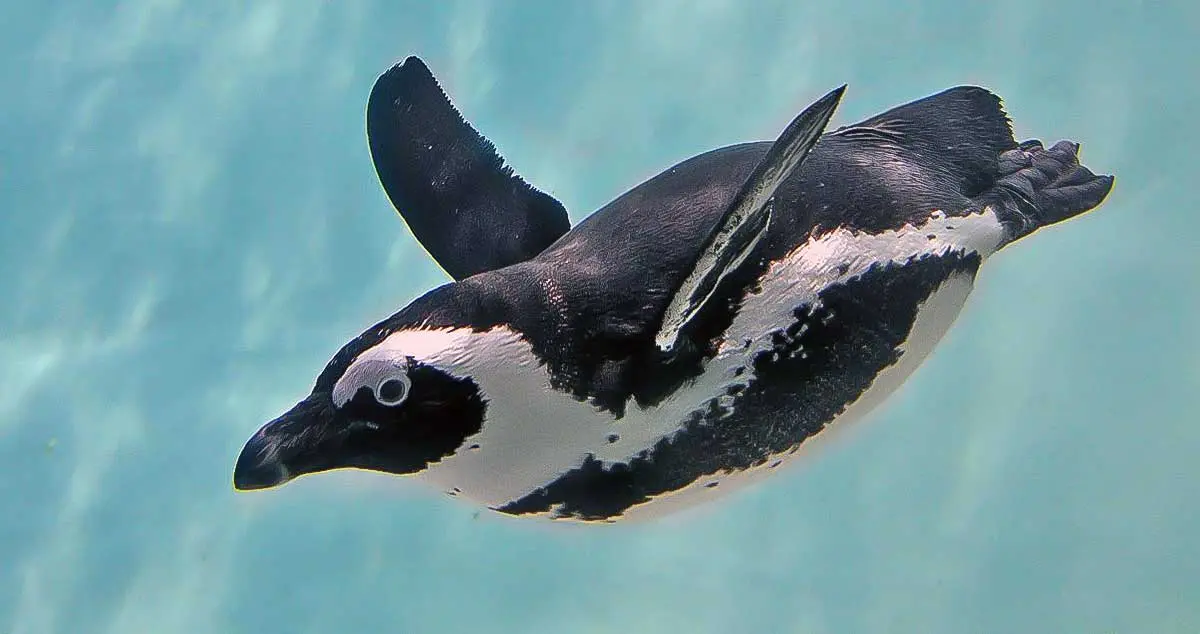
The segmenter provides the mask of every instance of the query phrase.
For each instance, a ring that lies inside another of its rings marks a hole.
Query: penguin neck
[[[513,300],[506,295],[511,292],[512,284],[505,279],[498,279],[491,273],[485,273],[462,280],[448,283],[431,290],[415,300],[391,318],[391,329],[396,330],[407,328],[468,328],[474,330],[485,330],[513,322],[514,312]]]

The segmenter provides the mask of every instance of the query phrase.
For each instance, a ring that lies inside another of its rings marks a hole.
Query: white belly
[[[898,361],[881,372],[859,399],[850,404],[821,432],[807,439],[796,449],[773,456],[760,466],[745,470],[724,472],[701,478],[687,487],[658,496],[645,503],[632,507],[621,516],[622,521],[654,519],[693,506],[707,502],[758,481],[794,463],[798,457],[820,447],[840,431],[864,417],[882,403],[902,385],[929,355],[954,323],[973,287],[973,275],[965,272],[949,277],[919,308],[907,341],[901,347]],[[718,488],[705,486],[714,481],[720,481]]]
[[[702,408],[732,385],[749,383],[752,372],[738,372],[758,354],[773,347],[772,334],[794,322],[793,309],[816,300],[822,289],[853,279],[880,262],[903,263],[916,256],[957,251],[988,256],[999,246],[1003,230],[993,212],[987,210],[969,217],[947,217],[936,214],[921,225],[875,234],[836,231],[805,243],[771,266],[755,294],[748,296],[727,332],[727,341],[701,375],[652,408],[641,408],[631,401],[622,420],[550,387],[549,374],[520,334],[501,327],[478,333],[461,329],[399,332],[386,342],[400,350],[419,348],[430,351],[422,359],[454,374],[472,377],[488,402],[484,427],[455,453],[423,471],[417,476],[442,489],[495,508],[519,499],[549,484],[594,456],[609,466],[627,462],[660,440],[678,432],[690,413]],[[971,275],[964,273],[948,278],[921,307],[899,361],[876,377],[870,388],[829,426],[842,427],[866,414],[902,384],[950,327],[972,287]],[[659,496],[628,511],[625,516],[659,515],[741,486],[771,472],[766,468],[721,475],[721,487],[705,488],[716,476],[705,477],[686,488]],[[829,432],[823,432],[802,445],[809,448]],[[721,396],[722,405],[732,404],[733,397]]]

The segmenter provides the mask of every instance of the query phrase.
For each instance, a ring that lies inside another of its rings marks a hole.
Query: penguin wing
[[[418,241],[454,280],[528,260],[538,254],[571,228],[566,210],[560,202],[528,184],[506,166],[493,145],[466,122],[441,89],[427,66],[418,57],[409,57],[380,76],[372,87],[366,110],[366,129],[372,160],[383,189]]]
[[[765,232],[770,220],[771,200],[778,188],[799,166],[822,135],[845,90],[845,84],[827,94],[800,113],[779,136],[738,191],[707,238],[692,267],[675,291],[665,313],[655,340],[661,350],[671,352],[687,325],[703,314],[706,303],[710,303],[720,282],[742,264]]]

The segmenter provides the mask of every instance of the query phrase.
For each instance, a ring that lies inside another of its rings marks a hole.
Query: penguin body
[[[411,475],[505,514],[603,522],[657,515],[704,501],[771,473],[821,436],[866,414],[900,386],[941,339],[963,306],[982,262],[1008,243],[1100,205],[1113,182],[1079,165],[1076,144],[1016,143],[998,98],[980,87],[957,87],[825,133],[843,89],[834,90],[800,114],[776,141],[733,145],[690,158],[625,193],[572,228],[560,203],[522,182],[453,108],[423,63],[411,57],[381,76],[368,103],[368,135],[380,182],[416,237],[456,281],[432,290],[350,342],[331,359],[308,397],[254,434],[239,457],[233,480],[239,489],[271,488],[303,474],[344,467]]]

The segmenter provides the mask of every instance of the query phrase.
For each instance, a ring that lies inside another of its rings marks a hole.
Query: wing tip
[[[432,77],[432,72],[422,58],[414,54],[409,54],[399,61],[395,62],[384,74],[406,71],[409,72],[421,72]]]
[[[421,100],[430,100],[438,104],[437,109],[454,119],[455,123],[473,143],[480,146],[483,154],[492,162],[493,168],[522,185],[532,188],[500,154],[495,144],[472,125],[454,103],[424,60],[415,54],[409,54],[378,76],[369,93],[366,117],[368,140],[372,136],[371,129],[376,122],[376,117],[386,112],[382,102],[396,104],[402,100],[411,103]]]
[[[446,206],[467,204],[439,188],[451,187],[456,193],[469,192],[471,200],[489,200],[491,204],[510,204],[523,211],[531,227],[542,230],[537,236],[526,237],[514,254],[493,258],[488,267],[508,259],[528,259],[532,243],[538,252],[570,228],[567,210],[557,199],[527,182],[500,154],[495,144],[474,128],[444,90],[422,58],[409,54],[380,74],[371,89],[366,103],[366,138],[378,178],[392,204],[443,268],[460,280],[470,268],[455,266],[471,259],[456,256],[452,245],[437,244],[432,228],[446,225],[436,214]]]
[[[420,91],[429,91],[433,88],[444,99],[449,103],[449,99],[430,69],[423,60],[415,55],[410,55],[402,60],[395,63],[377,77],[370,91],[370,101],[386,96],[391,101],[405,95],[410,95]]]

